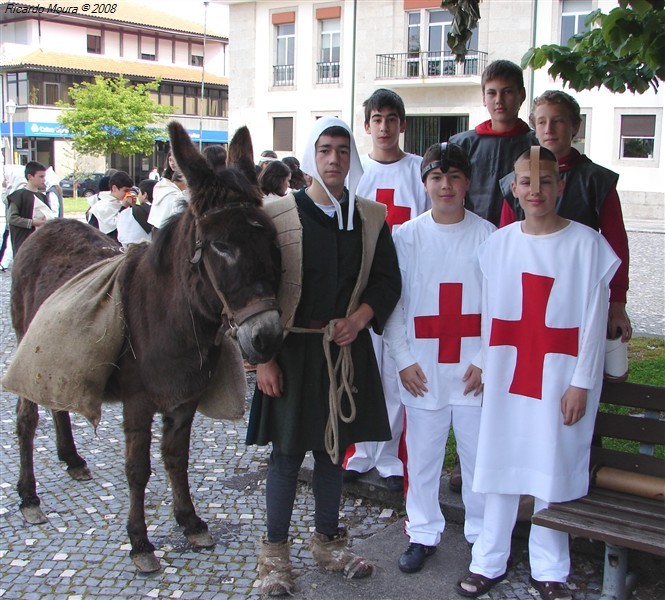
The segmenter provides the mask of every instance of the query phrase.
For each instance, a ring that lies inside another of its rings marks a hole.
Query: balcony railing
[[[481,75],[487,63],[487,53],[478,51],[469,51],[463,62],[457,62],[453,53],[449,51],[383,54],[377,55],[376,72],[376,79],[399,79],[455,77],[473,75]]]
[[[340,75],[340,62],[321,62],[317,64],[317,84],[334,83],[338,83]]]
[[[294,81],[295,65],[291,64],[285,65],[273,65],[273,86],[294,86]]]

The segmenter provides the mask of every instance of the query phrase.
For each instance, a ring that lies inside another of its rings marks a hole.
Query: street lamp
[[[13,118],[17,107],[16,103],[12,98],[6,101],[5,107],[9,120],[9,133],[10,145],[9,164],[12,165],[14,164],[14,157],[13,124]]]

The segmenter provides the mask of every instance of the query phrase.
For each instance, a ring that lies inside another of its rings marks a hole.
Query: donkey
[[[237,339],[247,360],[253,363],[267,362],[276,353],[283,338],[275,298],[279,281],[279,257],[274,226],[262,209],[261,192],[248,178],[256,179],[251,156],[245,159],[247,176],[233,167],[215,173],[195,148],[181,124],[172,121],[168,126],[173,154],[188,183],[191,198],[184,212],[172,218],[150,244],[131,245],[118,274],[125,325],[125,345],[108,385],[122,401],[126,448],[125,467],[130,499],[127,529],[131,544],[130,556],[139,571],[147,573],[161,568],[147,533],[144,511],[145,490],[150,474],[151,423],[156,412],[163,415],[162,457],[172,486],[174,513],[189,542],[198,548],[215,545],[205,522],[197,516],[189,491],[188,466],[191,426],[198,402],[209,383],[209,373],[223,359],[218,342],[229,323],[237,328]],[[87,267],[120,251],[112,240],[86,224],[72,220],[54,220],[33,233],[21,248],[14,263],[11,302],[13,326],[21,340],[40,305],[60,286]],[[21,461],[18,488],[22,512],[28,523],[46,522],[37,497],[33,463],[34,438],[38,419],[37,405],[28,398],[18,397],[17,426]],[[91,476],[73,441],[69,413],[54,410],[58,455],[76,480]],[[248,131],[241,132],[247,147]]]

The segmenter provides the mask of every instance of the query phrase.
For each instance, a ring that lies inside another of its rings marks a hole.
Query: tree
[[[572,37],[567,46],[555,45],[546,45],[528,50],[522,58],[522,68],[540,69],[551,62],[548,72],[554,79],[558,77],[576,91],[604,86],[613,92],[623,92],[627,90],[643,94],[650,86],[657,91],[660,81],[665,80],[665,0],[618,0],[618,7],[606,14],[599,10],[593,11],[586,20],[591,30]],[[453,14],[453,25],[448,36],[448,43],[458,60],[464,60],[467,50],[467,44],[480,16],[478,0],[442,0],[441,6]]]
[[[548,45],[530,49],[522,58],[522,67],[542,68],[547,62],[552,63],[547,72],[554,78],[559,77],[572,89],[579,91],[603,86],[613,92],[623,92],[628,90],[642,94],[651,86],[656,92],[660,81],[665,80],[665,0],[619,0],[619,6],[606,14],[599,10],[593,11],[585,21],[591,28],[586,32],[572,37],[568,46]]]
[[[62,102],[57,103],[59,107],[72,109],[63,111],[58,120],[72,134],[72,145],[78,153],[100,156],[116,153],[126,157],[137,153],[146,154],[152,153],[155,138],[163,134],[162,129],[157,129],[152,125],[163,120],[171,112],[171,108],[159,106],[150,98],[150,92],[158,89],[159,81],[143,84],[134,84],[122,76],[114,78],[95,77],[95,81],[76,84],[68,91],[73,105]]]

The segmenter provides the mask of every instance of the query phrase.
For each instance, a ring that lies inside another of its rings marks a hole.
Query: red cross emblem
[[[401,224],[409,220],[411,216],[411,208],[395,205],[394,200],[394,189],[383,189],[379,188],[376,192],[376,201],[384,204],[387,208],[386,222],[388,223],[390,231],[392,231],[393,227]]]
[[[414,318],[415,332],[416,338],[438,338],[439,344],[438,363],[459,363],[461,354],[461,341],[463,337],[479,337],[481,332],[480,325],[481,318],[480,314],[462,314],[462,283],[441,283],[439,287],[439,314],[432,316],[418,316]]]
[[[545,323],[547,305],[554,282],[553,278],[526,273],[522,273],[523,294],[521,319],[517,321],[498,319],[492,319],[490,339],[489,346],[514,346],[517,350],[516,366],[509,392],[537,399],[542,399],[542,389],[543,371],[545,355],[549,353],[564,354],[572,356],[578,356],[578,340],[579,328],[549,328]]]

